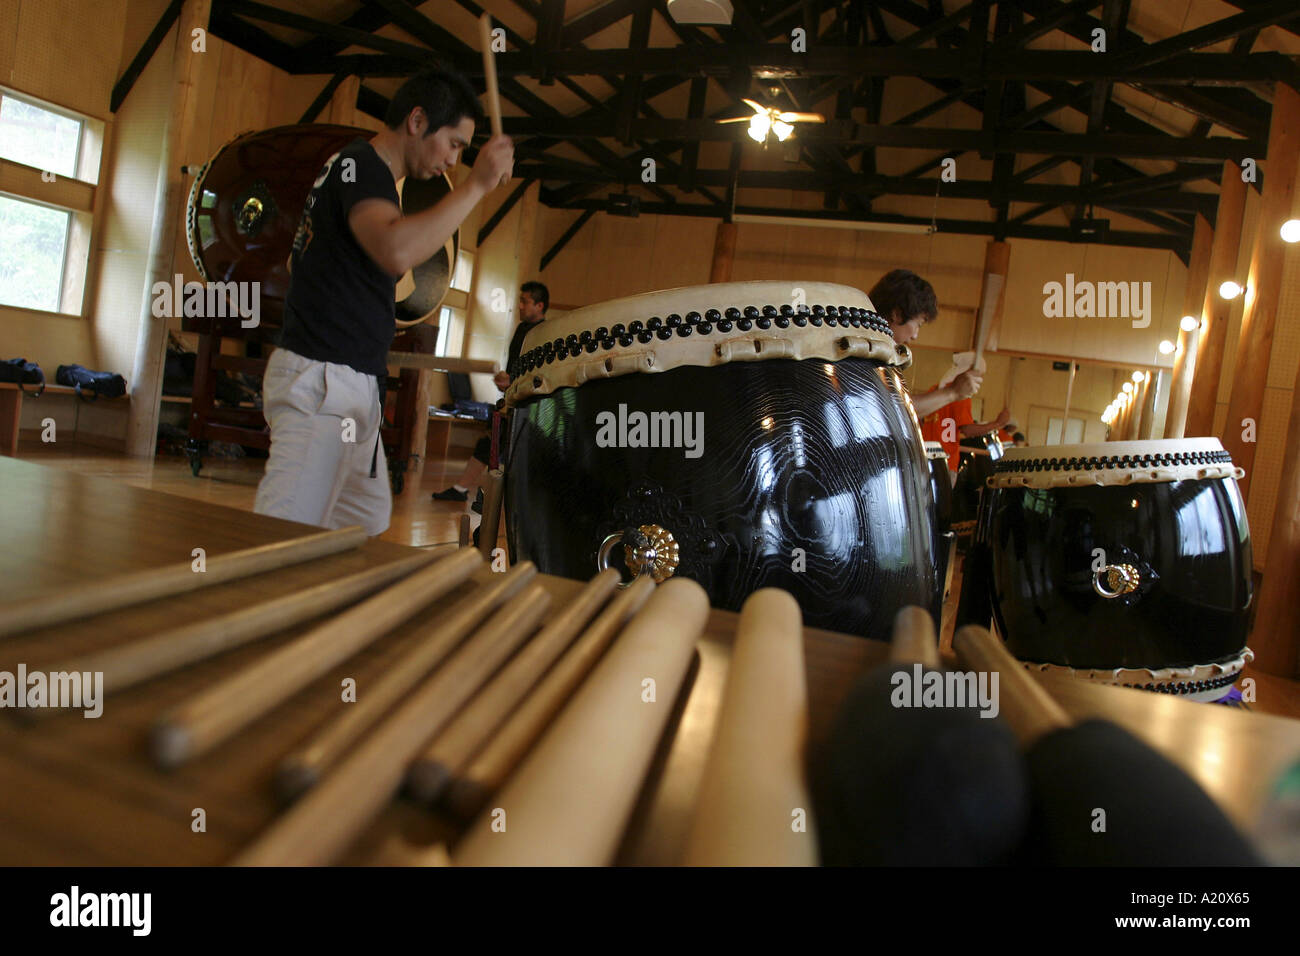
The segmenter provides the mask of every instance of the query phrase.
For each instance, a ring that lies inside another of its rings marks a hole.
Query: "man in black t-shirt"
[[[488,139],[466,181],[431,208],[410,216],[402,215],[396,184],[404,178],[429,179],[453,167],[484,116],[473,89],[459,74],[431,69],[405,82],[389,104],[385,128],[368,141],[358,138],[325,162],[307,200],[289,261],[291,276],[280,346],[269,360],[263,384],[263,402],[272,441],[266,472],[258,490],[255,512],[332,528],[357,524],[374,536],[386,530],[391,516],[391,496],[379,429],[382,419],[379,385],[387,373],[386,358],[395,333],[396,279],[443,248],[469,212],[488,192],[511,178],[514,146],[505,135]]]
[[[518,304],[519,320],[509,345],[506,368],[495,375],[494,382],[503,393],[518,374],[518,365],[524,339],[536,324],[544,320],[549,304],[549,290],[542,282],[530,281],[522,284]],[[485,435],[477,442],[471,458],[462,474],[451,487],[432,493],[433,500],[466,502],[469,490],[478,485],[489,464],[490,450],[490,439]],[[506,437],[503,430],[502,441]]]

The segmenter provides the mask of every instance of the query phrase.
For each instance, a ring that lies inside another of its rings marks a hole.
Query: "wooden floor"
[[[251,511],[265,460],[207,458],[198,477],[192,476],[186,458],[161,456],[151,462],[90,446],[71,444],[44,444],[38,441],[21,441],[17,457],[90,475],[119,480],[131,485]],[[449,486],[460,474],[468,461],[469,449],[453,449],[450,460],[427,462],[420,483],[410,482],[394,503],[390,528],[380,539],[394,543],[420,547],[457,542],[460,516],[468,511],[468,504],[432,501],[431,493]],[[1255,701],[1247,706],[1261,712],[1300,719],[1300,682],[1284,679],[1247,667],[1245,677],[1255,679]],[[940,646],[950,653],[953,614],[960,585],[960,570],[954,572],[952,595],[944,611],[945,625]],[[505,545],[504,521],[498,543]]]
[[[73,443],[44,444],[38,441],[19,441],[18,458],[46,465],[66,468],[80,473],[119,480],[127,484],[244,510],[253,511],[257,488],[265,467],[265,459],[237,459],[205,458],[199,476],[192,476],[186,457],[159,456],[153,461],[133,458],[92,446]],[[451,451],[464,457],[426,463],[420,483],[408,482],[401,495],[395,498],[390,528],[380,539],[417,548],[457,542],[460,518],[468,509],[468,504],[432,501],[431,493],[450,486],[463,470],[469,458],[469,449]],[[504,543],[504,525],[499,539]]]

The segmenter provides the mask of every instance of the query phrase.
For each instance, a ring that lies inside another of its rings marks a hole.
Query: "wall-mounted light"
[[[1242,293],[1243,289],[1239,284],[1232,280],[1227,280],[1220,285],[1219,289],[1219,293],[1222,298],[1229,300],[1234,299]]]
[[[1290,219],[1283,223],[1280,230],[1281,239],[1289,243],[1293,243],[1300,242],[1300,219]]]
[[[1172,354],[1176,351],[1176,347],[1175,343],[1169,340],[1161,340],[1158,345],[1158,350],[1161,354],[1168,355]]]
[[[1127,394],[1131,394],[1134,389],[1133,383],[1129,382],[1125,382],[1122,388],[1123,392]]]
[[[1180,321],[1180,328],[1184,331],[1190,332],[1198,329],[1200,325],[1200,319],[1191,315],[1185,315]]]
[[[1141,383],[1144,379],[1144,372],[1140,371],[1134,371],[1131,376],[1133,383]]]

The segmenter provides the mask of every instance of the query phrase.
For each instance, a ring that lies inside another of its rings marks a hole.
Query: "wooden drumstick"
[[[403,622],[465,580],[483,563],[480,555],[472,549],[457,549],[426,569],[390,587],[222,681],[160,719],[154,729],[152,743],[155,760],[164,767],[175,766],[210,749],[279,704],[389,630]]]
[[[497,76],[494,55],[491,48],[491,37],[492,23],[490,14],[484,10],[479,19],[479,35],[481,52],[483,59],[486,90],[485,91],[492,135],[500,135],[503,131]]]
[[[576,598],[567,604],[563,612],[551,620],[542,630],[429,746],[411,768],[407,776],[408,789],[418,800],[431,801],[437,798],[451,778],[490,736],[605,603],[618,584],[619,574],[613,569],[606,569],[593,578]]]
[[[933,619],[928,611],[918,606],[904,606],[897,613],[894,620],[890,656],[891,662],[902,664],[919,663],[927,669],[938,669],[942,667],[937,644]]]
[[[953,639],[954,650],[963,665],[973,671],[996,672],[1000,674],[999,701],[1000,712],[1024,747],[1028,747],[1041,737],[1057,729],[1070,726],[1072,721],[1065,711],[988,630],[968,624],[958,630]]]
[[[398,790],[410,761],[426,743],[467,701],[513,649],[536,628],[552,599],[540,584],[534,583],[516,600],[501,608],[455,656],[429,679],[363,743],[263,835],[233,861],[234,865],[327,865],[343,852]]]
[[[204,572],[195,571],[190,555],[177,563],[84,582],[55,592],[36,595],[0,607],[0,637],[80,619],[156,599],[179,594],[304,562],[360,546],[366,539],[365,531],[358,527],[348,527],[206,557]]]
[[[115,693],[144,681],[212,657],[340,608],[429,564],[441,555],[432,551],[423,551],[395,562],[368,569],[277,598],[82,657],[48,668],[53,672],[103,672],[103,693]],[[55,713],[54,709],[34,709],[30,713]]]
[[[446,808],[464,821],[478,813],[486,799],[500,787],[594,666],[626,622],[636,614],[655,590],[653,579],[643,575],[619,594],[591,625],[487,743],[462,774],[460,769],[478,747],[482,740],[461,740],[460,733],[470,734],[467,729],[458,727],[426,755],[425,760],[436,759],[454,775],[445,795]]]
[[[452,652],[463,639],[491,614],[496,607],[513,596],[537,575],[536,566],[524,561],[506,573],[497,575],[446,611],[423,639],[397,661],[372,685],[365,688],[356,701],[345,706],[342,715],[329,724],[304,747],[292,753],[281,762],[277,783],[283,796],[293,798],[317,783],[321,776],[343,756],[360,737]]]
[[[798,604],[787,591],[767,587],[752,594],[742,607],[717,729],[705,771],[684,863],[695,866],[815,866],[818,858],[811,799],[805,779],[803,754],[808,720],[802,620]]]
[[[428,846],[415,846],[409,843],[401,833],[394,833],[373,852],[368,855],[362,865],[370,867],[442,867],[451,866],[451,860],[445,844],[439,843]]]
[[[690,663],[709,611],[707,594],[695,581],[674,577],[659,587],[502,790],[453,849],[453,861],[459,865],[606,865],[612,862]],[[505,829],[497,832],[498,810],[505,814]],[[654,689],[653,701],[645,697],[650,686]]]

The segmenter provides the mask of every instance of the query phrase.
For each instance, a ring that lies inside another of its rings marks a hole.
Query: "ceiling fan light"
[[[791,124],[778,120],[772,122],[772,130],[778,140],[784,142],[792,135],[794,128]]]
[[[761,143],[765,141],[772,126],[771,119],[769,115],[765,113],[757,113],[750,119],[748,132],[749,136],[757,142]]]

